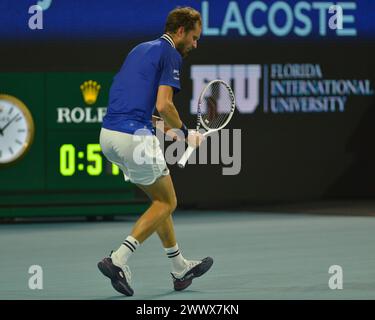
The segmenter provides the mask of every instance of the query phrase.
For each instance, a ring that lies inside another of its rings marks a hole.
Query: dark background
[[[181,204],[208,203],[243,203],[350,197],[371,197],[375,196],[374,146],[374,97],[350,96],[344,113],[296,114],[264,114],[259,109],[252,115],[236,113],[230,124],[230,128],[240,128],[242,132],[242,168],[240,174],[235,176],[221,176],[222,165],[191,165],[182,170],[174,166],[170,167]],[[314,43],[283,44],[247,43],[233,41],[224,46],[222,42],[202,41],[198,49],[185,61],[182,76],[182,91],[177,95],[175,100],[183,119],[193,128],[195,117],[189,114],[191,94],[190,64],[230,64],[313,63],[317,63],[321,65],[325,78],[338,79],[374,79],[374,65],[375,47],[372,42],[353,43],[322,43],[318,46]],[[121,65],[126,54],[137,42],[128,43],[46,43],[39,45],[26,44],[18,46],[1,46],[0,55],[7,58],[0,61],[1,71],[36,71],[40,72],[73,71],[103,71],[116,72]],[[23,58],[31,56],[31,60]],[[197,182],[199,187],[193,187]]]

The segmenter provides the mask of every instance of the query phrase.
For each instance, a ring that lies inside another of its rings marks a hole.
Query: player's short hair
[[[168,14],[167,20],[165,26],[165,32],[171,33],[175,33],[181,26],[184,27],[185,32],[188,32],[194,29],[197,22],[202,25],[201,17],[200,13],[196,10],[190,7],[177,7]]]

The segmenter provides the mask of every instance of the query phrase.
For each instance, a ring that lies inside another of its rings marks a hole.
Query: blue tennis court
[[[184,255],[189,258],[214,257],[214,265],[208,273],[194,281],[186,291],[174,292],[170,275],[170,267],[158,238],[154,236],[145,242],[129,262],[133,277],[134,297],[125,297],[114,291],[109,282],[96,267],[97,262],[121,241],[121,235],[128,233],[136,217],[119,218],[112,222],[59,222],[0,224],[1,256],[0,299],[83,299],[94,300],[123,299],[156,300],[160,299],[207,300],[228,299],[232,300],[251,299],[375,299],[375,258],[373,253],[375,248],[375,219],[370,216],[331,216],[301,213],[222,212],[192,211],[175,213],[176,232]],[[27,272],[32,265],[39,265],[43,271],[43,289],[29,289],[29,280],[32,275]],[[327,272],[334,264],[342,267],[342,289],[329,289],[329,278],[335,274]]]

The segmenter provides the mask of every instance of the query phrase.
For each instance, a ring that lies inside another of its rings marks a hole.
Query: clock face
[[[14,97],[7,95],[0,95],[0,164],[9,164],[21,158],[28,150],[32,142],[34,134],[34,125],[32,117],[28,109],[21,101]]]

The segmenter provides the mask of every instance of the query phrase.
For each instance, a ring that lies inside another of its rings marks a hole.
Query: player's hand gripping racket
[[[228,124],[232,117],[235,109],[235,98],[232,90],[228,84],[221,80],[213,80],[207,84],[201,93],[198,101],[197,114],[197,132],[202,127],[207,131],[202,135],[205,136],[222,129]],[[195,149],[196,148],[189,145],[182,157],[178,162],[179,168],[184,168],[189,158]]]

